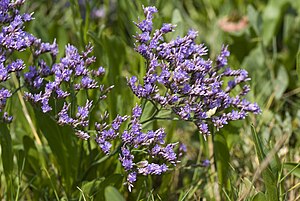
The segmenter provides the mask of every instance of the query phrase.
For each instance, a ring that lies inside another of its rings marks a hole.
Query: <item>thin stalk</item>
[[[208,138],[208,143],[209,153],[211,154],[211,158],[213,158],[213,165],[210,166],[211,173],[211,177],[210,178],[213,185],[213,193],[216,201],[220,201],[221,200],[220,196],[219,192],[220,193],[218,181],[217,174],[217,169],[216,160],[214,152],[214,129],[213,126],[211,130],[212,132],[211,138]]]
[[[22,109],[25,117],[31,129],[35,139],[38,145],[41,145],[42,143],[38,135],[32,120],[30,116],[27,108],[22,95],[20,91],[20,90],[17,91],[18,97],[22,106]],[[15,72],[12,76],[13,80],[14,83],[17,88],[19,88],[18,80],[15,74]]]

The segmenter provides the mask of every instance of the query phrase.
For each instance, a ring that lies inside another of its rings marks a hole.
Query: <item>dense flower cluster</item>
[[[129,118],[127,115],[123,116],[117,115],[117,116],[112,122],[109,126],[105,122],[101,123],[97,122],[95,124],[95,128],[97,133],[95,141],[96,141],[99,146],[105,154],[110,154],[110,150],[112,146],[113,145],[109,142],[119,137],[119,131],[121,124]],[[106,119],[109,116],[107,115],[103,117]]]
[[[10,78],[10,74],[14,72],[18,75],[25,67],[24,63],[21,59],[13,60],[9,60],[9,56],[15,51],[22,51],[34,44],[35,38],[30,34],[24,31],[24,23],[29,21],[32,19],[32,15],[27,13],[21,14],[18,9],[24,2],[24,0],[11,1],[7,0],[3,0],[0,4],[0,26],[1,30],[0,35],[0,90],[0,117],[2,121],[7,122],[11,122],[12,118],[8,113],[4,111],[6,104],[7,100],[12,94],[10,90],[4,87],[4,82]]]
[[[89,68],[95,61],[95,56],[89,56],[93,49],[92,45],[87,45],[85,51],[79,53],[76,47],[70,45],[66,45],[65,56],[60,59],[59,63],[55,63],[58,52],[58,48],[55,39],[53,43],[46,43],[24,30],[24,23],[33,19],[31,14],[21,14],[19,10],[20,7],[26,0],[18,0],[14,1],[6,0],[0,2],[0,24],[1,28],[0,39],[0,83],[2,84],[0,90],[0,113],[2,121],[7,122],[11,122],[12,118],[5,111],[7,99],[12,96],[11,89],[3,87],[5,82],[10,78],[10,74],[14,72],[19,80],[24,79],[24,84],[29,91],[24,94],[25,98],[32,102],[40,105],[43,112],[47,113],[53,110],[53,106],[50,102],[54,100],[60,104],[55,104],[55,112],[51,114],[56,117],[57,122],[62,125],[68,124],[74,128],[78,136],[84,139],[88,139],[89,135],[84,130],[89,124],[89,115],[92,109],[100,100],[105,98],[107,93],[112,87],[105,88],[95,80],[105,74],[104,67],[99,67],[96,71]],[[20,73],[25,67],[25,63],[21,59],[13,60],[9,57],[12,53],[24,51],[29,48],[32,52],[33,58],[33,62],[26,73]],[[86,91],[90,89],[98,89],[101,93],[98,100],[93,103],[87,96],[85,106],[78,105],[76,95],[82,91]],[[50,65],[42,59],[44,54],[50,55],[52,61]]]
[[[0,2],[0,24],[1,28],[0,39],[0,83],[4,83],[6,81],[10,78],[10,74],[14,72],[19,77],[21,73],[20,73],[25,67],[24,61],[20,59],[15,60],[11,60],[10,56],[15,52],[19,52],[23,51],[28,48],[35,49],[34,56],[36,57],[44,53],[49,52],[54,61],[58,52],[56,43],[50,44],[41,42],[41,39],[36,38],[31,34],[25,31],[24,30],[24,23],[32,20],[32,14],[25,13],[23,14],[20,13],[19,8],[26,0],[9,1],[11,0],[5,0]],[[0,114],[3,113],[2,118],[4,122],[11,122],[12,118],[5,112],[3,112],[6,104],[7,99],[12,95],[9,89],[2,88],[0,91]],[[29,78],[29,76],[34,76],[32,75],[25,76],[25,81],[28,81],[29,84],[39,88],[42,83],[43,79],[37,76],[35,77]],[[46,66],[45,62],[41,60],[39,64],[42,70],[41,75],[45,77],[49,74],[50,70],[48,66]],[[34,67],[29,68],[33,71]]]
[[[98,89],[101,93],[99,99],[107,98],[105,94],[114,86],[105,89],[103,85],[99,85],[95,78],[104,75],[105,71],[103,67],[100,67],[96,70],[89,69],[90,65],[96,61],[94,56],[89,57],[88,55],[92,52],[93,47],[91,45],[87,45],[85,50],[81,53],[78,52],[77,48],[71,45],[66,45],[65,57],[61,58],[59,63],[54,63],[51,67],[47,66],[46,62],[40,59],[37,67],[31,66],[28,72],[24,74],[25,80],[28,87],[34,89],[35,93],[26,92],[25,96],[28,100],[41,105],[41,108],[44,113],[50,112],[53,108],[49,103],[51,98],[64,101],[63,106],[57,114],[57,120],[60,125],[71,125],[76,131],[78,136],[84,139],[88,139],[89,135],[83,131],[85,127],[88,127],[89,123],[89,115],[93,105],[93,101],[87,98],[85,106],[77,105],[76,96],[79,92],[83,90]],[[49,44],[45,47],[44,45],[42,52],[47,52],[47,50],[54,52],[57,52],[52,45]],[[71,111],[70,106],[77,107],[77,111]],[[53,58],[55,55],[51,54]]]
[[[137,77],[134,76],[128,79],[128,83],[134,94],[139,97],[153,101],[165,107],[169,108],[182,119],[192,121],[197,125],[201,133],[208,135],[210,132],[208,128],[208,122],[211,121],[217,129],[221,128],[230,121],[245,118],[249,112],[256,114],[260,113],[260,107],[255,103],[251,103],[243,97],[249,92],[250,86],[243,84],[250,79],[246,70],[233,70],[227,66],[227,57],[231,54],[228,50],[227,46],[223,46],[220,54],[217,58],[215,64],[209,59],[204,59],[208,51],[204,44],[196,45],[195,40],[198,35],[196,31],[190,30],[185,37],[165,42],[163,37],[165,34],[173,31],[175,26],[171,24],[163,24],[161,28],[153,31],[153,13],[157,12],[156,7],[144,7],[145,19],[135,24],[143,33],[137,33],[135,37],[136,39],[135,50],[147,60],[147,70],[142,83],[139,82]],[[231,92],[238,87],[236,86],[241,86],[241,90],[237,95],[233,96]]]
[[[179,147],[177,152],[174,151],[175,146],[179,143],[171,143],[166,145],[165,140],[166,134],[163,128],[158,129],[154,131],[149,129],[146,133],[142,131],[142,125],[140,122],[140,118],[142,114],[142,108],[136,105],[132,110],[132,112],[129,129],[124,130],[121,134],[120,129],[121,124],[125,122],[130,116],[122,116],[118,115],[109,125],[104,122],[108,118],[108,114],[103,115],[101,123],[96,122],[95,127],[97,134],[95,140],[105,154],[111,154],[111,148],[112,146],[111,141],[117,138],[121,139],[121,143],[119,159],[123,167],[128,174],[125,184],[127,184],[129,191],[131,191],[134,183],[137,179],[137,175],[159,175],[167,171],[170,165],[174,166],[179,162],[178,159],[186,152],[186,148],[182,143]]]
[[[149,129],[146,133],[142,131],[142,126],[139,119],[142,113],[142,109],[138,106],[135,106],[132,111],[132,115],[130,123],[130,129],[124,131],[121,136],[122,142],[121,152],[119,158],[124,169],[128,172],[127,181],[128,188],[130,192],[136,179],[137,175],[160,175],[168,170],[168,164],[176,165],[179,161],[177,160],[179,155],[181,155],[182,149],[179,154],[175,153],[174,148],[178,143],[172,143],[165,145],[165,140],[166,134],[163,128],[158,129],[154,131]],[[134,150],[139,150],[138,154],[134,155]]]

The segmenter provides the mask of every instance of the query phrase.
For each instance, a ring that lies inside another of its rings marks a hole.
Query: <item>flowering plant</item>
[[[186,36],[168,42],[164,41],[164,35],[170,32],[174,31],[175,25],[169,24],[163,24],[161,28],[153,31],[153,14],[158,10],[154,7],[144,7],[145,19],[136,24],[142,33],[135,34],[136,42],[135,47],[136,51],[144,57],[147,62],[146,73],[141,84],[135,76],[131,77],[128,82],[134,94],[140,98],[145,98],[165,108],[169,108],[183,120],[191,121],[196,124],[200,132],[204,135],[209,135],[210,131],[207,124],[211,121],[218,130],[230,121],[244,119],[250,111],[255,114],[260,114],[260,107],[255,103],[251,103],[243,97],[251,90],[249,86],[244,83],[249,80],[247,71],[242,69],[234,70],[228,67],[227,57],[229,57],[230,53],[227,46],[223,46],[221,52],[218,56],[214,65],[212,60],[205,58],[209,49],[203,44],[198,45],[195,41],[198,34],[195,30],[190,30]],[[239,86],[241,90],[237,95],[233,96],[233,90]]]
[[[61,126],[69,126],[80,139],[87,140],[93,139],[105,155],[112,156],[118,152],[118,158],[126,173],[126,184],[131,192],[138,175],[160,175],[180,162],[180,158],[186,150],[185,146],[177,142],[167,144],[165,128],[151,129],[144,129],[142,125],[148,121],[140,121],[144,107],[137,105],[133,108],[131,115],[118,115],[109,122],[109,114],[105,112],[92,124],[90,120],[93,110],[107,97],[113,86],[106,87],[100,83],[105,73],[105,69],[101,66],[95,68],[93,65],[97,59],[90,55],[94,47],[89,43],[81,53],[75,46],[68,44],[65,48],[65,55],[61,58],[57,58],[58,52],[58,47],[55,40],[52,44],[44,42],[24,30],[24,23],[33,20],[33,14],[21,14],[19,8],[25,0],[10,1],[6,0],[1,2],[0,9],[0,21],[1,25],[0,42],[0,114],[4,123],[10,123],[13,119],[5,110],[7,101],[14,93],[7,83],[11,76],[15,76],[19,85],[14,90],[18,91],[24,88],[24,96],[26,100],[56,121]],[[145,19],[135,23],[141,32],[135,35],[135,50],[144,57],[146,64],[146,73],[142,79],[134,76],[127,79],[128,84],[134,94],[139,98],[152,103],[156,110],[149,120],[154,120],[162,109],[170,111],[184,121],[193,122],[205,137],[211,134],[210,124],[218,130],[230,121],[244,119],[249,113],[260,114],[259,106],[246,100],[245,96],[251,88],[244,82],[250,80],[247,71],[242,69],[234,70],[228,67],[227,59],[230,54],[227,46],[223,46],[215,62],[207,58],[208,50],[204,44],[196,44],[195,40],[198,35],[196,31],[190,30],[185,36],[166,42],[164,35],[174,30],[176,25],[168,24],[163,24],[161,28],[153,31],[153,14],[157,12],[156,7],[143,7]],[[22,59],[14,59],[11,55],[15,52],[21,52],[30,49],[32,58],[28,67]],[[90,96],[91,91],[97,91],[97,98]],[[50,56],[51,62],[44,60],[45,55]],[[127,125],[127,129],[122,129],[122,125]],[[238,93],[236,89],[241,89]]]

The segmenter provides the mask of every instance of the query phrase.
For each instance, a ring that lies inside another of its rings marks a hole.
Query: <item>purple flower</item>
[[[228,46],[225,46],[223,45],[220,55],[217,58],[217,64],[218,68],[220,68],[226,66],[227,66],[227,57],[231,56],[230,55],[230,52],[228,50]]]
[[[5,107],[7,99],[8,98],[12,95],[10,91],[6,89],[2,88],[1,90],[0,88],[0,113],[4,107]]]
[[[25,67],[24,61],[20,60],[22,59],[17,59],[17,60],[11,63],[7,66],[7,70],[9,73],[13,72],[17,72],[23,70]]]
[[[86,140],[90,138],[90,135],[87,133],[81,130],[77,130],[75,133],[75,135],[84,140]]]
[[[58,123],[63,125],[66,124],[72,124],[76,121],[74,119],[69,116],[68,112],[69,106],[70,108],[70,104],[66,105],[68,104],[65,103],[62,109],[58,114],[59,120],[58,118]]]
[[[111,143],[110,143],[107,141],[100,141],[96,139],[96,141],[104,153],[109,154],[111,146],[112,146]]]
[[[143,132],[141,124],[139,119],[142,113],[142,110],[140,106],[136,105],[132,110],[132,115],[130,123],[130,128],[124,131],[121,137],[122,143],[121,152],[119,158],[124,168],[128,173],[128,178],[131,173],[134,173],[134,179],[127,181],[127,184],[130,192],[136,179],[137,174],[144,175],[160,175],[168,170],[168,165],[175,165],[180,161],[177,161],[177,155],[174,150],[174,148],[177,143],[165,145],[164,147],[166,135],[163,128],[160,128],[154,131],[149,129],[147,132]],[[136,160],[134,156],[135,150],[139,150],[137,153],[139,153]],[[142,152],[140,150],[147,150],[149,151]],[[157,161],[162,161],[158,164]]]
[[[117,117],[113,120],[112,125],[111,123],[113,129],[116,131],[118,131],[122,123],[128,119],[128,116],[123,116],[123,117],[119,115],[117,115]]]
[[[207,159],[202,161],[202,166],[207,167],[210,165],[210,161]]]
[[[161,151],[159,153],[162,157],[168,161],[173,164],[177,164],[176,163],[177,156],[173,149],[175,148],[173,147],[177,144],[168,144],[165,148],[161,149]]]
[[[219,129],[230,121],[242,119],[250,112],[256,114],[260,113],[259,106],[255,103],[244,102],[242,97],[246,95],[250,89],[245,83],[250,80],[247,71],[242,69],[234,70],[227,67],[230,54],[227,46],[223,45],[220,53],[217,57],[215,63],[206,57],[208,50],[204,44],[196,44],[197,31],[189,30],[187,34],[183,37],[179,37],[168,42],[164,40],[164,35],[174,30],[175,26],[171,24],[163,24],[161,28],[152,31],[153,15],[157,10],[152,7],[144,7],[145,19],[134,24],[140,29],[141,33],[137,33],[135,37],[135,50],[143,56],[147,62],[146,72],[141,82],[134,76],[128,79],[128,84],[135,95],[140,98],[144,98],[156,103],[167,109],[170,109],[182,119],[194,122],[201,133],[206,135],[210,134],[207,124],[213,124]],[[241,85],[242,91],[236,93],[237,85]],[[235,110],[236,112],[230,114],[229,110]],[[235,97],[232,97],[233,94],[239,94]]]
[[[103,75],[105,72],[105,70],[101,65],[96,72],[95,70],[91,73],[93,73],[93,75],[98,77]]]
[[[4,123],[11,123],[13,119],[13,117],[8,115],[7,111],[6,113],[5,111],[2,118]],[[0,110],[1,112],[1,108]]]
[[[122,166],[124,167],[126,171],[128,171],[132,169],[134,164],[133,161],[134,157],[127,148],[123,147],[121,148],[120,161],[122,162]]]
[[[127,183],[129,192],[133,191],[132,190],[133,184],[137,179],[137,173],[136,172],[132,172],[128,174],[127,179]]]
[[[135,106],[132,111],[132,114],[134,118],[139,118],[140,117],[142,113],[142,109],[138,106]]]
[[[89,99],[86,103],[86,105],[84,107],[78,106],[78,111],[76,115],[76,118],[81,119],[83,120],[88,118],[89,112],[92,106],[93,101],[89,101]]]
[[[3,63],[0,63],[0,82],[3,82],[7,80],[8,78],[9,80],[9,75],[7,70],[4,66]]]

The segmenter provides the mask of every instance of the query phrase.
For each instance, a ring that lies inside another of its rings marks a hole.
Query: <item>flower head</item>
[[[142,32],[136,34],[135,50],[145,58],[148,64],[146,72],[142,83],[134,76],[128,79],[128,84],[135,95],[141,98],[145,98],[172,110],[176,114],[183,120],[193,121],[197,126],[202,134],[209,135],[208,124],[210,121],[218,130],[230,121],[243,119],[247,116],[249,112],[256,114],[260,113],[260,109],[257,104],[248,102],[244,97],[249,91],[250,87],[245,83],[250,80],[247,71],[242,69],[234,70],[228,67],[228,58],[230,54],[227,46],[223,46],[220,53],[217,57],[215,63],[206,57],[208,50],[204,44],[197,44],[195,40],[198,34],[195,30],[190,30],[183,38],[179,37],[168,42],[163,39],[165,34],[174,30],[175,26],[170,24],[163,24],[161,28],[153,31],[153,13],[157,12],[156,8],[150,7],[144,8],[145,19],[135,24]],[[233,96],[233,91],[236,91],[239,84],[243,89],[237,96]]]

